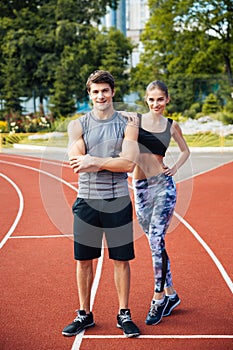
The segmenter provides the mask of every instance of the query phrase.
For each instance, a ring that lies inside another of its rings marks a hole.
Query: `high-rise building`
[[[133,50],[131,60],[131,65],[134,66],[139,62],[140,53],[144,50],[140,41],[140,36],[145,24],[149,17],[149,8],[146,0],[120,0],[117,10],[108,9],[108,12],[104,18],[103,17],[102,25],[106,26],[107,28],[114,27],[122,31],[124,35],[132,39],[132,42],[138,46]]]
[[[127,23],[126,21],[127,32],[126,36],[132,39],[133,43],[134,43],[138,46],[133,50],[132,56],[131,63],[132,66],[135,66],[139,61],[140,54],[143,50],[143,47],[141,42],[140,41],[140,37],[141,33],[145,26],[145,24],[149,17],[149,8],[147,2],[147,0],[126,0],[127,4],[126,6],[127,10]]]
[[[118,6],[117,10],[115,10],[108,8],[108,11],[106,15],[102,20],[102,25],[106,27],[107,28],[114,27],[120,30],[125,34],[123,35],[127,35],[126,24],[126,17],[127,13],[126,6],[126,0],[120,0]]]

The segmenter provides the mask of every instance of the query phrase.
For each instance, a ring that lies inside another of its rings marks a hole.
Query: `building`
[[[108,9],[108,12],[102,21],[102,25],[108,28],[114,27],[122,31],[124,35],[132,39],[133,43],[138,45],[133,51],[131,59],[131,66],[134,67],[139,61],[140,54],[143,49],[142,45],[140,41],[140,36],[145,24],[149,17],[149,8],[146,0],[120,0],[117,10]]]
[[[149,18],[149,8],[147,2],[147,0],[127,0],[127,15],[126,19],[127,33],[127,37],[131,38],[133,42],[137,44],[137,46],[134,50],[132,54],[131,64],[133,68],[139,61],[140,54],[143,50],[143,47],[141,42],[140,41],[140,36],[145,26],[145,24]]]

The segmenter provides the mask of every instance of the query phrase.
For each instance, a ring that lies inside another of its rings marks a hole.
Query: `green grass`
[[[28,136],[33,135],[35,135],[35,133],[31,134],[27,133],[18,133],[16,134],[1,134],[1,141],[2,147],[6,148],[13,147],[14,143],[30,145],[46,146],[55,147],[67,147],[68,138],[66,133],[65,132],[63,137],[55,138],[55,137],[48,139],[42,139],[44,138],[33,140],[29,139]],[[37,136],[42,135],[42,136],[45,134],[41,133],[36,133]]]
[[[1,135],[2,143],[2,147],[12,147],[14,142],[15,143],[31,145],[47,146],[54,147],[67,147],[68,141],[68,137],[66,132],[63,137],[56,138],[52,138],[45,140],[43,139],[29,140],[28,137],[31,134],[26,134],[20,133],[22,134],[13,134],[15,135],[3,134]],[[200,133],[193,135],[183,135],[189,147],[233,147],[233,135],[229,135],[226,137],[220,137],[219,135],[210,133]],[[175,140],[171,140],[171,146],[176,146]],[[3,139],[6,141],[3,143]],[[36,135],[40,135],[39,133]]]
[[[233,135],[229,135],[226,137],[220,137],[219,135],[210,133],[197,133],[199,134],[189,135],[184,135],[184,137],[189,147],[233,147]],[[172,139],[171,144],[171,146],[175,146],[176,144]]]
[[[46,139],[38,139],[34,140],[28,139],[28,137],[23,138],[19,143],[19,144],[36,145],[42,146],[59,147],[67,147],[68,139],[67,135],[65,132],[63,137]]]

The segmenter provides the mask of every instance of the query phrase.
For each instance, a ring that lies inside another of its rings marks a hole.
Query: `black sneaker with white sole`
[[[150,309],[146,318],[146,319],[145,323],[148,325],[155,325],[159,323],[162,319],[164,312],[168,303],[168,297],[166,296],[165,295],[164,300],[162,303],[156,303],[155,300],[152,300],[151,304]]]
[[[169,316],[174,308],[179,305],[181,301],[178,295],[176,293],[175,297],[172,298],[168,297],[168,303],[164,311],[163,317],[164,316]]]
[[[95,325],[93,318],[93,314],[91,312],[88,314],[83,310],[77,310],[77,316],[74,320],[73,322],[68,325],[63,329],[62,334],[65,336],[74,336],[81,332],[85,329],[89,327],[91,327]]]
[[[123,330],[124,335],[127,337],[136,337],[140,335],[140,333],[139,329],[133,321],[132,322],[130,311],[129,309],[121,309],[120,312],[121,313],[117,315],[117,327]]]

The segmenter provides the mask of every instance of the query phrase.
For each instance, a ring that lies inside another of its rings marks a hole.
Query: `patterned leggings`
[[[152,260],[154,272],[154,282],[155,286],[154,288],[155,292],[161,292],[165,289],[163,288],[172,286],[172,277],[170,269],[170,261],[165,249],[165,235],[173,214],[176,201],[176,187],[172,177],[162,173],[147,179],[137,180],[133,180],[135,201],[135,207],[138,220],[139,223],[146,234],[148,239],[152,255]]]

